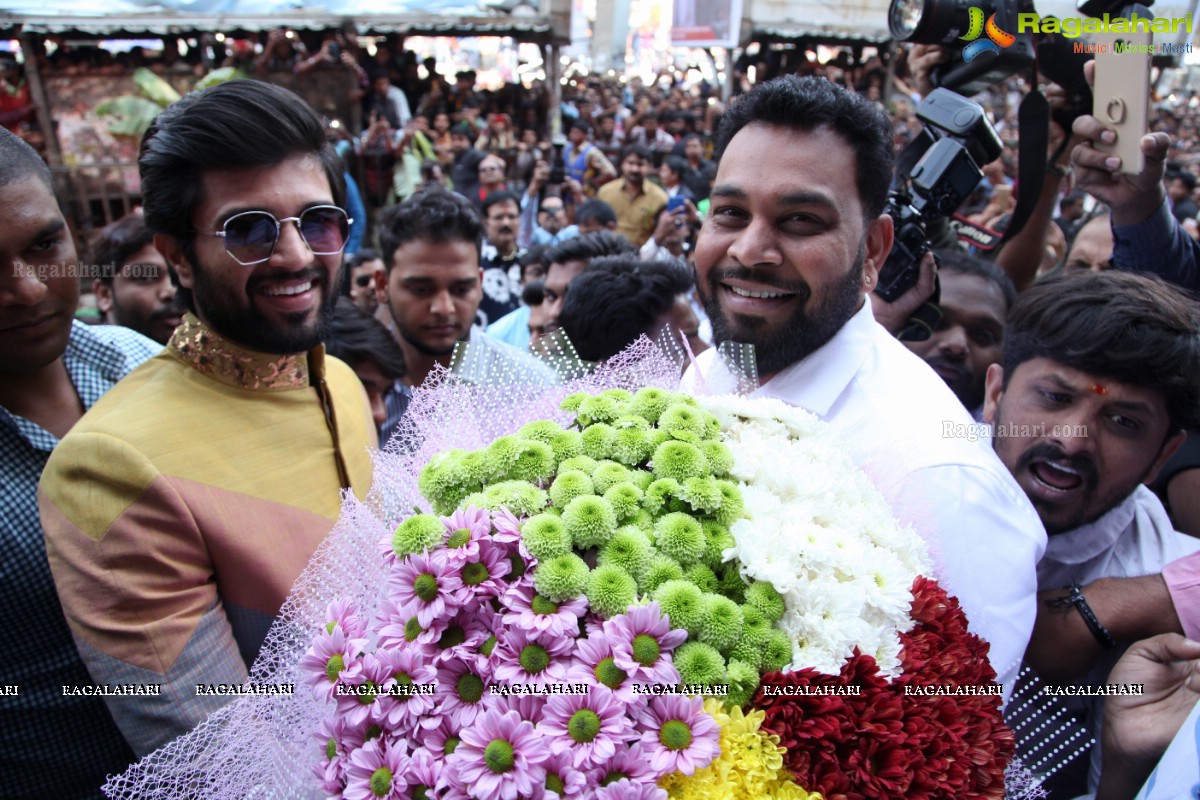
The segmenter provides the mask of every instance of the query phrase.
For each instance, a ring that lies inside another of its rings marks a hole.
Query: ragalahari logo
[[[1006,32],[999,28],[996,22],[994,12],[984,23],[984,11],[978,7],[970,7],[968,11],[969,17],[969,28],[967,33],[959,38],[970,43],[963,48],[963,57],[965,62],[969,62],[978,56],[986,52],[998,55],[1001,48],[1006,48],[1013,44],[1016,37],[1012,34]],[[981,40],[980,36],[985,33],[987,38]]]

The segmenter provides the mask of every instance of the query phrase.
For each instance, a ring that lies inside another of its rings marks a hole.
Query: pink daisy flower
[[[418,748],[410,754],[410,761],[408,774],[410,797],[418,797],[423,790],[425,797],[433,798],[437,796],[435,790],[440,782],[445,761],[443,757],[437,756],[426,748]]]
[[[482,711],[489,696],[488,687],[491,683],[491,671],[487,669],[479,669],[476,659],[451,659],[442,662],[437,668],[438,690],[435,700],[441,714],[449,717],[453,725],[458,729],[468,727]],[[488,664],[488,660],[484,660],[484,665]]]
[[[350,749],[346,745],[344,734],[344,723],[339,719],[323,718],[315,737],[322,756],[320,761],[311,768],[325,793],[340,795],[345,784],[346,768]]]
[[[537,695],[510,695],[508,696],[495,696],[495,706],[502,710],[511,710],[516,712],[524,719],[528,720],[536,725],[540,723],[545,706],[546,697]],[[493,704],[489,703],[489,707]]]
[[[447,770],[457,773],[459,781],[476,795],[496,800],[513,800],[531,795],[535,786],[543,786],[545,779],[545,771],[542,765],[549,757],[548,749],[531,722],[521,719],[516,712],[491,710],[479,716],[472,727],[461,732],[461,743],[447,764]]]
[[[633,694],[633,681],[625,671],[615,665],[611,643],[600,633],[596,636],[576,640],[575,659],[568,671],[564,682],[572,684],[577,683],[588,683],[593,694],[608,694],[624,705],[640,701],[639,697]]]
[[[520,531],[520,522],[506,507],[492,513],[492,537],[494,541],[505,545],[509,554],[516,552],[515,547],[522,539]]]
[[[354,680],[361,670],[361,655],[367,644],[366,639],[349,638],[340,626],[335,626],[332,632],[323,632],[315,638],[312,645],[299,664],[306,685],[312,686],[314,697],[325,700],[332,698],[339,681]]]
[[[408,785],[406,775],[411,761],[403,746],[388,746],[381,738],[369,742],[351,755],[347,773],[347,783],[343,795],[346,800],[402,800]]]
[[[438,725],[425,730],[417,729],[413,735],[418,738],[421,746],[428,750],[439,759],[443,759],[449,756],[457,747],[460,741],[459,736],[462,730],[454,725],[448,715],[441,715],[438,720]]]
[[[622,746],[633,730],[632,720],[627,716],[625,707],[609,695],[597,693],[582,695],[557,695],[549,698],[538,727],[538,732],[550,737],[549,744],[552,754],[569,753],[576,768],[584,771],[605,763],[614,756],[618,745]]]
[[[498,617],[492,609],[490,603],[479,602],[460,608],[455,616],[449,620],[436,639],[429,645],[428,650],[435,665],[454,659],[474,659],[480,656],[481,648],[492,649],[488,642],[493,636],[493,629],[498,621]]]
[[[572,660],[571,656],[574,640],[566,637],[556,637],[546,634],[538,635],[530,631],[509,628],[503,630],[493,654],[495,665],[495,683],[539,684],[563,682]]]
[[[656,601],[648,605],[630,608],[628,612],[605,621],[603,625],[604,634],[612,643],[614,663],[629,674],[635,682],[667,684],[679,680],[671,662],[670,653],[687,639],[687,630],[671,629],[668,618],[662,615]]]
[[[572,766],[570,753],[564,752],[556,755],[552,755],[543,765],[546,770],[546,777],[545,788],[541,796],[545,800],[565,800],[582,796],[587,787],[588,780],[585,774]]]
[[[386,693],[386,687],[393,678],[388,664],[381,661],[375,653],[368,653],[363,656],[359,673],[352,679],[342,681],[334,695],[337,705],[337,715],[349,727],[362,729],[371,724],[380,725],[391,700]]]
[[[459,604],[467,604],[480,601],[484,598],[497,598],[507,589],[507,585],[502,579],[511,572],[512,566],[502,546],[489,541],[479,542],[479,554],[472,559],[454,564],[461,585],[456,591]]]
[[[667,800],[669,794],[652,782],[646,783],[636,783],[626,779],[621,779],[605,786],[598,787],[592,796],[593,800]]]
[[[435,650],[431,647],[440,637],[451,621],[451,617],[442,617],[435,620],[428,626],[422,626],[414,613],[406,613],[402,607],[392,600],[383,600],[377,618],[379,630],[378,648],[406,649],[424,653],[432,658]]]
[[[347,600],[336,600],[327,607],[327,615],[326,632],[331,634],[335,626],[340,626],[348,638],[365,638],[367,631],[367,623],[361,616],[359,606]]]
[[[502,613],[501,620],[505,625],[549,634],[555,637],[568,636],[575,639],[579,632],[579,618],[587,611],[587,600],[582,596],[560,604],[554,603],[538,595],[530,582],[524,579],[511,586],[501,598],[501,602],[507,610]]]
[[[415,615],[422,627],[429,627],[435,620],[452,615],[465,598],[460,598],[459,592],[462,582],[457,567],[448,560],[442,550],[426,556],[418,555],[409,555],[388,572],[388,598],[399,606],[403,616]]]
[[[626,778],[635,783],[652,783],[659,777],[651,768],[645,755],[645,752],[639,741],[630,746],[618,749],[613,758],[592,773],[595,777],[595,782],[600,783],[606,781],[612,782],[622,778]]]
[[[438,725],[438,716],[428,713],[434,708],[437,683],[437,669],[427,662],[423,654],[411,650],[401,651],[378,650],[376,655],[385,679],[382,688],[402,687],[401,692],[411,691],[413,694],[393,693],[382,697],[379,707],[383,711],[382,722],[388,730],[399,731],[418,727],[428,728]]]
[[[703,701],[700,697],[674,696],[653,697],[648,707],[642,711],[640,722],[643,731],[641,742],[650,765],[658,777],[677,772],[690,776],[698,769],[707,766],[720,752],[719,742],[720,730],[715,720],[703,710]]]
[[[446,527],[445,551],[449,561],[459,564],[478,559],[481,541],[490,541],[491,523],[487,511],[472,507],[457,510],[447,517],[441,518]]]

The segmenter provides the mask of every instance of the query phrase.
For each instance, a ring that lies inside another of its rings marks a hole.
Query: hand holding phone
[[[1121,160],[1120,173],[1140,175],[1146,166],[1140,140],[1148,131],[1151,54],[1153,47],[1152,32],[1139,30],[1133,32],[1095,34],[1096,55],[1093,94],[1093,116],[1116,133],[1116,141],[1110,144],[1101,141],[1094,144],[1097,150],[1119,156]]]

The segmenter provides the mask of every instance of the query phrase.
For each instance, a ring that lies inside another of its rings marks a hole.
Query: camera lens
[[[926,6],[925,0],[893,0],[890,6],[888,18],[889,30],[894,39],[907,42],[917,31],[925,14]]]
[[[926,44],[955,44],[959,36],[969,31],[969,12],[971,6],[979,6],[986,17],[995,10],[991,1],[967,0],[892,0],[888,14],[888,23],[890,32],[895,40]]]

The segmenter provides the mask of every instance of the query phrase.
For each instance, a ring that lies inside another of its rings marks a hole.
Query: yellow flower
[[[659,786],[668,792],[670,798],[681,800],[745,800],[771,797],[776,800],[823,800],[819,794],[807,792],[795,783],[783,765],[784,748],[780,746],[778,737],[760,730],[765,714],[761,711],[743,712],[740,707],[725,708],[720,701],[710,698],[704,703],[705,710],[719,723],[721,753],[707,768],[697,770],[691,777],[676,773],[659,780]]]

